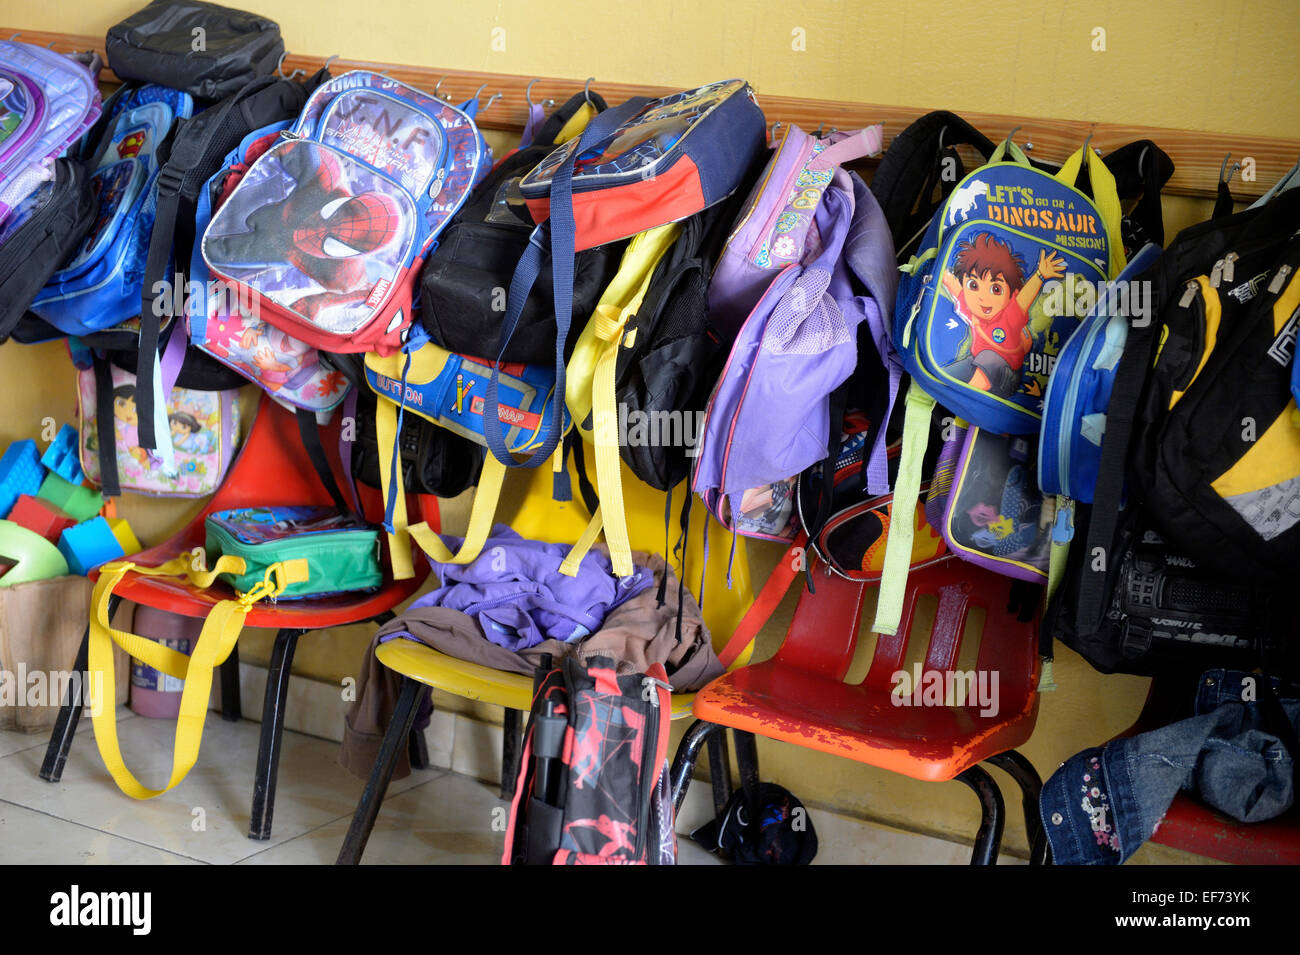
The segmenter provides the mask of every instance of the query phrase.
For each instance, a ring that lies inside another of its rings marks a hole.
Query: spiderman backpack
[[[669,682],[661,664],[654,663],[646,674],[619,674],[610,658],[594,657],[584,661],[571,654],[553,668],[548,654],[536,672],[534,699],[525,734],[525,746],[505,841],[503,864],[676,864],[674,814],[667,759],[670,718]]]
[[[410,323],[413,290],[421,263],[434,246],[437,236],[490,166],[490,154],[472,119],[474,105],[459,108],[376,72],[354,71],[322,83],[308,100],[298,120],[253,165],[209,223],[202,242],[202,255],[214,275],[247,290],[261,317],[309,345],[333,352],[396,352]]]

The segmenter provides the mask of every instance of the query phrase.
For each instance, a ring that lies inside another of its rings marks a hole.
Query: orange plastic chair
[[[291,666],[298,639],[306,632],[357,623],[390,619],[394,607],[418,591],[429,571],[422,560],[413,579],[394,580],[385,565],[385,583],[376,592],[340,594],[315,599],[254,604],[245,626],[278,629],[269,667],[249,833],[250,839],[269,839]],[[168,541],[131,557],[140,566],[156,566],[205,544],[205,518],[212,512],[251,506],[292,505],[334,505],[313,468],[302,443],[295,417],[263,394],[245,442],[222,484],[195,519]],[[229,586],[219,583],[209,590],[200,590],[184,580],[127,574],[114,592],[110,613],[121,599],[182,616],[204,618],[219,601],[235,596]],[[59,782],[84,703],[74,680],[56,722],[39,776],[51,782]],[[240,719],[237,648],[222,666],[222,716],[229,721]],[[358,484],[361,508],[368,519],[379,523],[383,511],[379,492]],[[438,520],[437,498],[423,496],[411,503],[433,527]],[[322,442],[327,449],[338,449],[338,424],[322,429]],[[87,671],[88,629],[74,665],[81,672]],[[336,453],[329,454],[336,479],[343,473]]]
[[[854,659],[867,584],[824,573],[820,562],[813,569],[814,593],[803,591],[784,642],[773,658],[729,672],[698,692],[692,709],[697,719],[681,742],[673,766],[674,799],[680,808],[701,747],[724,728],[735,730],[739,750],[749,733],[844,757],[927,781],[960,780],[975,791],[982,805],[982,820],[975,842],[972,864],[992,864],[997,858],[1004,821],[1003,797],[990,775],[977,764],[986,760],[1010,773],[1022,790],[1024,814],[1033,846],[1032,861],[1043,862],[1047,848],[1037,816],[1041,780],[1031,764],[1014,749],[1030,737],[1037,716],[1039,667],[1037,620],[1023,621],[1007,609],[1013,581],[965,562],[951,559],[909,573],[902,623],[896,636],[879,635],[868,672],[859,684],[844,683]],[[903,670],[920,598],[930,594],[938,603],[927,644],[922,673],[946,675],[955,673],[969,614],[980,607],[985,614],[975,673],[998,673],[996,714],[981,715],[981,703],[947,697],[941,705],[900,705],[895,674]],[[748,735],[749,758],[740,760],[746,792],[757,782],[756,755]],[[765,588],[754,606],[775,606]]]
[[[1180,850],[1224,862],[1241,865],[1300,865],[1300,810],[1295,806],[1282,815],[1264,822],[1251,824],[1241,823],[1217,812],[1191,796],[1179,793],[1148,842]],[[1179,704],[1185,702],[1186,682],[1158,678],[1153,680],[1143,709],[1133,726],[1119,736],[1129,736],[1164,726],[1188,714],[1180,712]]]

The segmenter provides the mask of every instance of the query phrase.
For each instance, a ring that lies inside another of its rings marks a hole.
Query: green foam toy
[[[100,493],[90,488],[72,484],[51,471],[42,483],[37,497],[47,501],[59,508],[79,523],[86,521],[96,516],[103,506],[103,499]]]

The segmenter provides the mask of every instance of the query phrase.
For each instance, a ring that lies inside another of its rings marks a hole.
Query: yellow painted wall
[[[528,75],[583,77],[686,87],[728,76],[743,76],[767,94],[1171,127],[1226,133],[1289,137],[1300,135],[1300,89],[1293,57],[1300,38],[1293,3],[1205,0],[1135,4],[1121,0],[1085,4],[973,0],[957,6],[936,0],[811,0],[797,6],[780,0],[593,2],[585,0],[499,0],[495,5],[422,0],[368,0],[346,4],[304,0],[244,0],[280,23],[289,49],[301,53]],[[959,784],[925,784],[786,746],[760,744],[765,776],[789,783],[805,801],[941,834],[969,837],[979,819],[973,796]],[[1070,754],[1113,735],[1133,721],[1145,694],[1145,679],[1098,675],[1070,651],[1059,647],[1056,669],[1060,692],[1043,696],[1037,733],[1023,750],[1045,776]],[[60,346],[8,346],[0,350],[6,412],[0,419],[0,444],[39,433],[43,417],[74,421],[72,370]],[[98,35],[144,0],[0,0],[0,26]],[[300,648],[297,672],[331,680],[356,673],[368,639],[368,628],[356,627],[311,636]],[[197,503],[126,498],[122,507],[146,543],[159,541],[197,510]],[[1165,204],[1169,233],[1208,216],[1208,202],[1172,199]],[[775,649],[794,605],[791,598],[759,639],[759,657]],[[1023,851],[1026,843],[1013,789],[1008,788],[1007,846]],[[246,659],[267,659],[270,634],[250,633],[240,648]],[[466,496],[446,508],[449,528],[464,526]],[[493,709],[441,698],[439,704],[499,719]],[[777,551],[755,547],[755,564],[771,566]],[[1152,862],[1176,857],[1151,846],[1140,855]],[[498,151],[510,144],[504,135],[488,135]]]

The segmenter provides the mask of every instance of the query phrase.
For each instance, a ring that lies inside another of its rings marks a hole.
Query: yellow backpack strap
[[[476,490],[467,531],[459,551],[453,553],[442,541],[440,537],[424,522],[409,527],[409,535],[431,559],[439,563],[458,564],[469,564],[480,555],[490,532],[500,496],[506,469],[493,455],[487,454]]]
[[[931,419],[936,402],[913,381],[906,397],[902,454],[893,492],[892,513],[896,515],[913,515],[915,511],[920,489],[922,464],[929,438]],[[902,519],[890,521],[873,631],[880,634],[896,635],[900,623],[908,573],[911,563],[915,520]]]
[[[1086,145],[1065,160],[1056,175],[1057,180],[1073,188],[1086,153],[1086,158],[1093,201],[1101,215],[1110,251],[1109,273],[1108,278],[1115,279],[1126,263],[1121,234],[1122,209],[1114,177],[1100,156]]]
[[[393,575],[396,580],[410,579],[414,574],[411,552],[405,491],[400,467],[396,469],[396,489],[390,487],[394,473],[393,462],[397,436],[397,411],[396,404],[377,394],[376,411],[376,431],[382,499],[386,503],[392,495],[393,507],[391,518],[392,530],[387,534]]]
[[[639,233],[628,246],[616,275],[606,290],[581,336],[566,370],[566,402],[573,420],[580,429],[590,414],[592,425],[590,441],[594,444],[598,492],[602,503],[584,532],[561,564],[561,572],[572,576],[603,525],[613,571],[620,578],[634,573],[622,488],[617,403],[615,381],[619,347],[623,346],[626,326],[638,313],[658,264],[680,235],[681,224],[672,223]]]
[[[262,582],[234,600],[221,600],[208,615],[191,654],[186,656],[155,641],[110,627],[107,608],[114,588],[128,572],[149,576],[186,577],[198,587],[209,588],[219,573],[243,574],[246,567],[244,559],[223,554],[211,570],[197,570],[191,555],[184,555],[156,568],[144,568],[125,561],[104,565],[92,593],[87,667],[92,681],[90,699],[95,740],[106,767],[121,790],[131,798],[150,799],[180,784],[196,761],[210,697],[213,671],[225,661],[236,644],[249,610],[259,599],[278,595],[291,584],[308,580],[307,562],[304,558],[281,562],[269,567]],[[116,731],[113,643],[137,659],[184,682],[175,738],[172,772],[164,788],[156,790],[143,786],[124,764]]]

